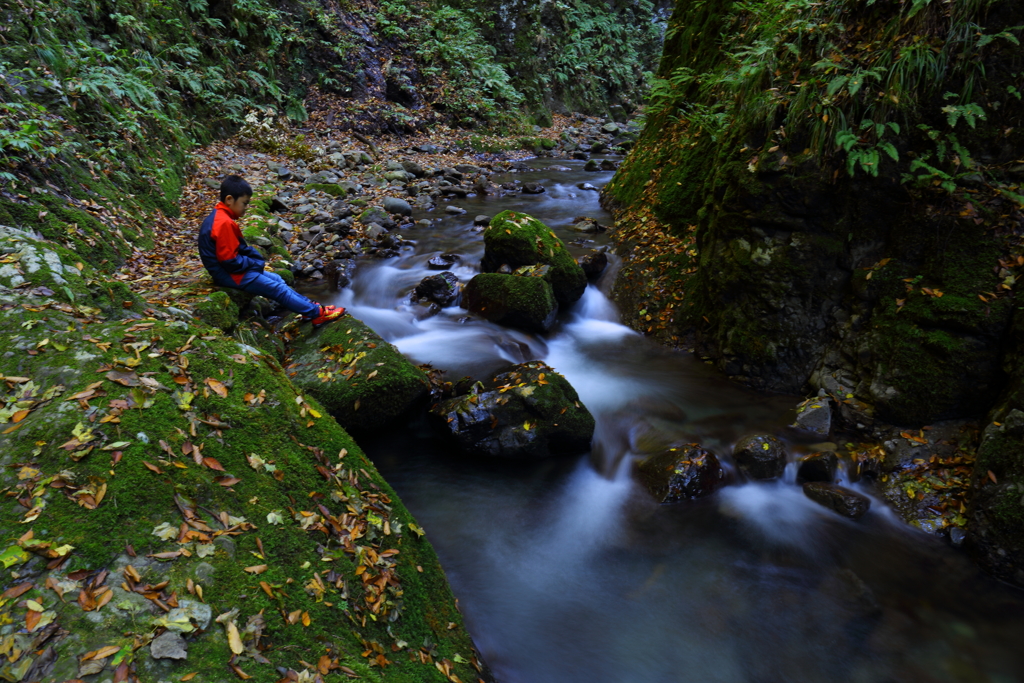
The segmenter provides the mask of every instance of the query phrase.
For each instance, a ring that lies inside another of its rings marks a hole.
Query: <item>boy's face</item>
[[[239,218],[243,217],[247,210],[249,204],[252,198],[251,196],[246,196],[234,197],[228,194],[222,202]]]

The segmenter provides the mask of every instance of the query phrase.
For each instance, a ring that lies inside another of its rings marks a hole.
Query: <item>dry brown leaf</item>
[[[20,596],[29,590],[34,586],[33,582],[26,582],[10,588],[3,592],[2,598],[9,600]]]
[[[215,379],[207,378],[204,383],[218,395],[223,398],[226,398],[228,394],[228,389],[223,383]]]
[[[268,565],[262,564],[248,567],[244,569],[245,572],[253,574],[260,574],[264,572],[268,569]]]
[[[218,471],[225,471],[222,465],[215,459],[211,457],[203,457],[201,464],[202,464],[211,469]]]
[[[42,612],[32,610],[28,610],[26,614],[26,629],[30,632],[32,632],[38,624],[42,616]]]
[[[240,679],[246,680],[252,677],[247,674],[235,664],[230,664],[229,666]]]

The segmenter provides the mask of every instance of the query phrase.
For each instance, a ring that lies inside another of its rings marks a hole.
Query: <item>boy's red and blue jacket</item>
[[[200,258],[216,284],[223,286],[238,286],[248,271],[263,271],[265,260],[261,254],[246,243],[236,222],[237,216],[222,202],[217,204],[214,210],[203,222],[199,232],[198,243]]]

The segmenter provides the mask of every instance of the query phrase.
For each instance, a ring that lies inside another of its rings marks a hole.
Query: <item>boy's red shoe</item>
[[[317,328],[323,325],[340,318],[345,315],[346,309],[342,307],[336,307],[331,305],[325,306],[321,305],[319,315],[310,321],[313,327]]]

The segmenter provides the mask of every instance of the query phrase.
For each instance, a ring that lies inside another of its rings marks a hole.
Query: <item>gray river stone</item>
[[[169,659],[182,660],[187,658],[187,644],[180,634],[173,631],[166,631],[151,642],[150,649],[151,656],[155,659]]]

